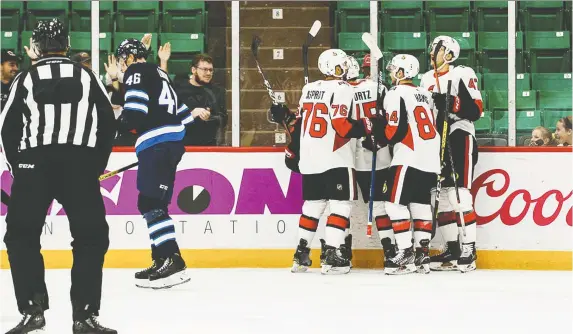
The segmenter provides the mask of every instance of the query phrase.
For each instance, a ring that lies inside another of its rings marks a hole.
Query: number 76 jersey
[[[353,89],[346,81],[336,80],[320,80],[308,84],[303,87],[302,94],[299,102],[298,117],[301,123],[300,140],[300,156],[299,167],[301,174],[318,174],[334,168],[354,168],[356,139],[344,138],[351,130],[352,124],[348,121],[349,111],[352,106],[353,94]]]
[[[389,90],[384,100],[383,104],[388,122],[385,131],[386,138],[394,145],[393,156],[391,166],[403,165],[415,168],[421,171],[440,174],[440,136],[437,132],[433,110],[433,101],[429,92],[415,86],[405,84],[396,86]]]

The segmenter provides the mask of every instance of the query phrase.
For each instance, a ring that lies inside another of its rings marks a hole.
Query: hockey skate
[[[320,253],[321,266],[325,264],[326,254],[326,241],[324,239],[320,239],[321,247],[321,255]]]
[[[154,260],[151,266],[147,268],[136,273],[135,274],[135,284],[137,287],[144,288],[150,288],[149,277],[150,274],[160,268],[163,264],[165,260],[163,259],[157,259],[159,260]]]
[[[107,328],[99,324],[95,315],[91,314],[86,319],[82,320],[75,320],[73,324],[73,334],[116,334],[119,333],[115,330]]]
[[[5,334],[15,334],[38,333],[44,333],[45,324],[46,324],[43,311],[39,306],[33,304],[29,309],[24,311],[24,314],[22,319],[18,325]]]
[[[427,238],[419,241],[421,246],[416,248],[415,260],[415,264],[417,268],[418,273],[426,274],[430,274],[430,265],[429,246],[430,242]]]
[[[306,240],[301,238],[298,245],[293,258],[293,264],[291,270],[292,273],[301,273],[306,272],[311,265],[312,265],[312,261],[310,259],[310,249]]]
[[[174,254],[165,260],[161,267],[149,274],[149,283],[151,288],[156,289],[164,289],[189,282],[191,279],[186,272],[186,266],[182,257],[178,254]]]
[[[337,249],[329,245],[325,245],[325,258],[324,263],[321,268],[321,274],[326,275],[331,275],[346,274],[350,272],[350,262],[347,256],[349,251],[345,245],[341,245],[339,249]]]
[[[353,259],[352,250],[352,234],[350,234],[346,236],[344,240],[345,244],[344,243],[346,251],[347,249],[347,254],[345,254],[345,257],[349,259],[350,266],[351,270],[353,266],[352,263],[352,257]]]
[[[443,252],[437,255],[430,257],[430,269],[433,271],[454,271],[458,270],[458,260],[460,256],[460,246],[458,241],[452,241],[446,243],[446,247]]]
[[[394,244],[393,245],[390,238],[382,238],[381,243],[383,248],[384,256],[384,267],[386,267],[390,259],[396,256],[396,248]]]
[[[415,256],[412,247],[409,248],[398,250],[397,254],[393,257],[389,259],[387,266],[385,266],[384,270],[385,274],[390,275],[401,275],[408,274],[412,273],[416,271],[416,267],[414,262]]]
[[[475,241],[471,243],[464,243],[462,246],[462,253],[457,263],[458,269],[463,273],[471,271],[476,270],[476,263],[477,257],[475,245]]]

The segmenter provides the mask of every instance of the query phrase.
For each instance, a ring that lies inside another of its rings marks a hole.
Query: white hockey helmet
[[[417,58],[411,55],[407,54],[398,54],[391,59],[386,68],[391,74],[391,77],[397,81],[397,84],[400,80],[409,79],[413,79],[418,75],[420,66]],[[400,79],[396,78],[396,74],[401,68],[404,73],[404,77]]]
[[[346,54],[343,50],[337,49],[330,49],[321,53],[318,59],[318,67],[322,74],[326,76],[333,76],[338,78],[342,78],[348,71],[348,67],[347,63],[348,59]],[[337,74],[335,69],[339,66],[341,68],[342,74]]]
[[[348,56],[348,67],[347,80],[351,80],[356,79],[359,77],[360,73],[360,66],[357,60],[352,56]]]
[[[440,44],[445,48],[444,57],[444,64],[454,62],[459,57],[460,53],[460,46],[456,39],[449,36],[442,35],[435,38],[429,47],[429,51],[432,56],[435,51],[436,46]],[[445,58],[446,55],[452,52],[452,57],[448,62]]]

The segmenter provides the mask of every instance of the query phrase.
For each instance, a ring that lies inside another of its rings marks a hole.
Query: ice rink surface
[[[286,269],[189,269],[192,282],[167,290],[147,290],[136,288],[132,281],[134,270],[118,269],[105,269],[101,319],[102,324],[117,329],[120,334],[207,334],[212,333],[311,334],[454,333],[458,334],[475,333],[485,334],[498,333],[573,333],[573,272],[506,271],[480,270],[469,274],[432,272],[428,275],[385,276],[379,270],[355,270],[348,275],[336,276],[322,276],[316,268],[306,274],[292,274]],[[46,333],[60,334],[71,333],[71,307],[69,302],[70,270],[48,270],[46,276],[50,297],[50,310],[46,312],[47,324]],[[0,270],[0,329],[3,334],[22,319],[17,311],[9,270]]]

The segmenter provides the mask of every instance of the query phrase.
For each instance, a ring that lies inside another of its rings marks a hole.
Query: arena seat
[[[525,33],[525,46],[530,52],[531,73],[558,73],[571,72],[571,58],[570,54],[571,46],[571,36],[569,31],[531,31]]]
[[[516,92],[516,127],[518,132],[524,132],[531,131],[537,126],[541,125],[541,112],[537,108],[536,100],[537,96],[537,91],[524,91],[522,92]],[[508,91],[488,91],[487,95],[489,100],[489,108],[493,114],[493,131],[500,133],[507,133],[508,129]]]
[[[560,31],[565,30],[564,1],[519,1],[518,3],[520,8],[519,13],[522,28],[527,31]]]
[[[18,31],[2,31],[1,41],[2,49],[12,50],[16,53],[20,53],[18,46],[19,39],[19,35]]]
[[[539,91],[538,108],[543,112],[543,125],[548,128],[554,129],[557,121],[561,118],[566,116],[570,116],[572,108],[571,90],[567,91],[551,91],[545,90],[543,91]]]
[[[348,32],[361,33],[366,31],[370,31],[369,10],[369,1],[341,1],[336,3],[335,24],[339,32]]]
[[[179,33],[162,33],[160,36],[160,44],[162,45],[168,42],[171,42],[171,55],[169,63],[169,73],[187,73],[190,71],[189,66],[192,55],[197,53],[201,53],[205,51],[205,37],[203,33],[195,33],[191,34]]]
[[[1,21],[0,21],[2,33],[7,32],[11,32],[18,33],[20,29],[21,23],[21,18],[24,13],[23,1],[2,1],[1,4]],[[4,48],[4,40],[1,42]],[[4,33],[2,37],[4,38]]]
[[[480,119],[475,122],[474,121],[474,125],[476,133],[488,133],[492,132],[492,113],[489,111],[484,111]]]
[[[508,89],[508,73],[484,73],[484,89],[490,91],[495,90],[499,90],[504,91]],[[516,75],[516,91],[518,92],[531,90],[530,75],[529,73],[521,73]]]
[[[71,31],[76,32],[87,32],[91,31],[91,2],[87,1],[71,1]],[[113,32],[113,2],[109,1],[99,1],[100,19],[99,27],[100,32]]]
[[[362,40],[362,33],[340,32],[338,35],[338,48],[348,52],[356,52],[358,51],[369,52],[369,50]],[[379,39],[381,35],[379,32],[378,37],[379,35]]]
[[[55,18],[59,18],[64,24],[66,27],[69,23],[68,17],[69,13],[69,1],[26,1],[27,9],[26,30],[33,31],[34,28],[38,20],[49,20]]]
[[[429,30],[430,32],[435,31],[470,31],[470,1],[425,1],[426,6],[427,18]]]
[[[158,31],[158,27],[157,23],[160,10],[159,9],[159,1],[117,1],[116,28],[118,32],[139,32],[143,31],[153,33]]]
[[[381,13],[380,18],[382,31],[387,32],[422,32],[425,30],[423,22],[423,1],[415,1],[387,0],[379,2]]]
[[[537,90],[544,91],[559,91],[572,92],[572,73],[532,73],[532,88]]]
[[[204,1],[162,1],[162,11],[163,15],[161,24],[163,33],[206,33],[207,29],[206,25],[207,19],[207,14]]]

